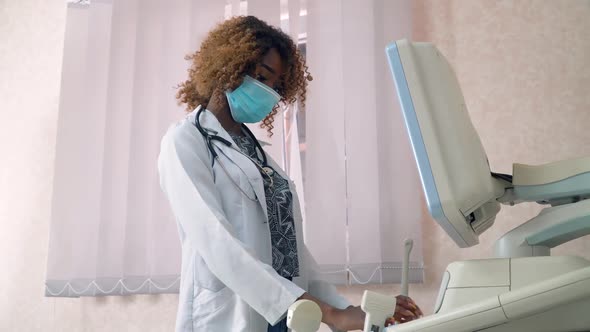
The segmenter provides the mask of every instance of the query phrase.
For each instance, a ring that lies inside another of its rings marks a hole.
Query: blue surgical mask
[[[241,123],[255,123],[261,121],[272,111],[274,107],[279,101],[281,97],[278,93],[266,85],[251,77],[246,75],[242,84],[234,90],[225,92],[229,104],[231,115],[236,122]]]

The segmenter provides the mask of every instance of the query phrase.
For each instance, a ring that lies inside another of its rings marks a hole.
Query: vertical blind
[[[350,283],[357,284],[400,281],[404,238],[412,238],[415,242],[410,264],[410,282],[420,282],[423,278],[420,223],[423,218],[423,204],[420,184],[385,56],[385,46],[396,39],[411,38],[412,26],[411,0],[390,1],[384,0],[308,0],[307,46],[308,64],[314,74],[306,117],[306,206],[308,222],[306,236],[308,246],[320,264],[327,279],[340,284]]]
[[[292,176],[303,203],[305,178],[304,238],[328,279],[338,283],[398,281],[401,255],[401,241],[408,236],[420,241],[421,206],[418,182],[402,122],[386,67],[383,49],[385,42],[405,35],[411,24],[409,1],[239,0],[93,0],[68,2],[57,135],[49,251],[46,279],[46,296],[87,296],[141,293],[171,293],[179,291],[180,249],[175,220],[159,187],[156,163],[160,139],[170,124],[182,118],[185,114],[175,99],[176,85],[185,79],[189,65],[183,56],[196,51],[210,29],[228,16],[251,14],[285,30],[308,49],[308,61],[313,77],[305,110],[298,105],[286,108],[276,118],[272,138],[257,125],[251,126],[258,137],[271,143],[265,149]],[[421,281],[421,253],[418,242],[413,257],[412,280]]]

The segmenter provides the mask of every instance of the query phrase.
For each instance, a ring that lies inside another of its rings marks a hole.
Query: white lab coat
[[[176,331],[205,331],[209,332],[232,331],[265,332],[269,321],[273,325],[284,317],[289,306],[306,291],[332,305],[342,309],[349,305],[345,299],[337,294],[334,287],[316,277],[317,265],[304,244],[301,213],[293,182],[289,180],[293,198],[293,207],[300,271],[300,275],[291,282],[278,275],[272,267],[271,242],[262,177],[257,168],[250,160],[238,152],[222,144],[214,143],[223,164],[236,183],[251,197],[260,197],[257,201],[250,200],[237,189],[217,162],[211,167],[211,156],[202,136],[194,124],[198,108],[176,124],[172,125],[162,139],[158,165],[161,189],[165,192],[177,221],[182,247],[182,266],[176,327]],[[232,142],[231,138],[211,112],[205,110],[200,118],[202,127],[214,130],[220,136]],[[268,155],[269,164],[284,177],[289,179]]]

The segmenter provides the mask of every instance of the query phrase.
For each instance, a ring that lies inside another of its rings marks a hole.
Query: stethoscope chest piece
[[[267,176],[271,177],[273,176],[275,171],[269,166],[263,166],[262,169],[265,173]]]

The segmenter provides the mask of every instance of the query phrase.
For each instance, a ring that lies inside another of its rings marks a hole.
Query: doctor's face
[[[280,94],[282,89],[281,88],[283,85],[282,78],[285,70],[283,61],[280,56],[279,52],[274,48],[272,48],[263,56],[261,62],[256,65],[254,72],[249,75],[255,79],[268,86],[276,91]]]

